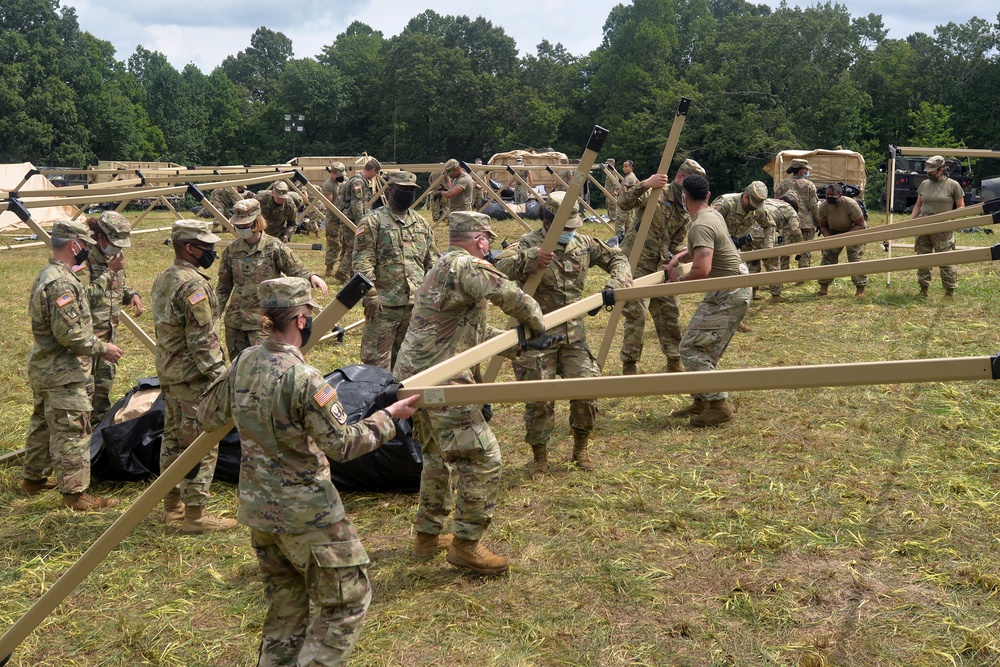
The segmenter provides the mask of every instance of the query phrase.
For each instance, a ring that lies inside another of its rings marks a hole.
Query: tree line
[[[38,165],[82,167],[102,159],[174,161],[183,164],[281,163],[291,158],[291,139],[284,129],[284,114],[301,113],[307,117],[294,149],[298,155],[353,155],[365,151],[387,162],[439,162],[451,157],[471,159],[518,148],[553,147],[572,156],[581,154],[594,124],[611,130],[601,157],[633,158],[641,175],[656,167],[681,96],[693,100],[677,152],[703,163],[720,193],[764,176],[761,167],[781,149],[844,148],[863,153],[871,169],[884,158],[887,144],[999,149],[1000,136],[1000,13],[993,23],[978,18],[891,40],[879,15],[852,17],[844,6],[828,2],[805,8],[757,5],[741,0],[638,0],[611,8],[604,25],[602,43],[587,55],[570,54],[562,45],[542,41],[531,55],[521,56],[514,39],[488,20],[426,11],[412,18],[398,35],[389,37],[356,21],[314,57],[294,59],[291,39],[262,25],[250,36],[249,45],[206,75],[191,63],[178,72],[161,53],[140,47],[123,62],[110,43],[81,30],[74,10],[54,0],[5,0],[0,8],[0,162],[30,161]]]

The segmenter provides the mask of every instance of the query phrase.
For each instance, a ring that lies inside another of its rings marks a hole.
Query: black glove
[[[392,382],[381,389],[372,401],[371,405],[366,412],[367,415],[374,414],[377,410],[386,408],[399,400],[397,396],[397,392],[402,386],[400,383]]]
[[[545,350],[567,339],[566,334],[549,334],[542,332],[529,338],[526,333],[526,328],[522,325],[517,326],[518,336],[518,347],[519,351],[530,350]]]
[[[738,237],[731,235],[731,239],[738,250],[744,246],[752,242],[752,237],[750,233]]]

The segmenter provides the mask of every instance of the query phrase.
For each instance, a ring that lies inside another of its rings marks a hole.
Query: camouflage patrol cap
[[[751,208],[757,209],[761,207],[768,194],[767,186],[762,181],[753,181],[744,189],[744,194],[747,194],[750,201]]]
[[[548,211],[555,215],[563,203],[566,194],[563,190],[552,193],[545,198],[545,206]],[[582,220],[579,214],[580,209],[578,201],[574,201],[569,218],[564,225],[564,228],[579,228],[582,224]]]
[[[258,292],[261,308],[289,308],[297,306],[308,305],[319,310],[320,306],[311,298],[311,285],[307,279],[299,277],[283,277],[262,281],[258,287]]]
[[[694,159],[688,158],[681,164],[679,169],[688,174],[695,174],[703,176],[707,176],[705,169],[696,161]]]
[[[452,158],[445,162],[444,167],[444,172],[451,172],[460,167],[460,162],[456,159]]]
[[[469,211],[456,211],[450,213],[448,217],[449,227],[449,232],[483,232],[488,234],[490,238],[494,238],[498,235],[490,228],[490,217],[485,214]]]
[[[924,166],[924,172],[929,173],[937,170],[945,166],[945,158],[939,154],[926,159]]]
[[[332,163],[331,168],[333,172],[341,175],[346,172],[346,167],[344,163],[339,161]]]
[[[416,187],[417,183],[417,178],[414,173],[406,171],[396,171],[390,173],[387,179],[388,184],[391,185],[407,187]]]
[[[222,240],[218,236],[212,233],[208,222],[194,219],[182,219],[173,223],[171,230],[171,238],[175,241],[200,241],[204,243],[214,244]]]
[[[96,240],[92,236],[88,227],[85,223],[65,219],[54,221],[50,235],[50,239],[79,240],[91,244],[96,244]]]
[[[233,214],[229,222],[234,226],[244,226],[252,224],[261,213],[261,209],[259,201],[255,199],[244,199],[235,203],[233,207]]]
[[[278,181],[273,184],[272,188],[272,192],[274,196],[282,198],[286,197],[289,190],[287,183],[283,181]]]
[[[130,235],[131,227],[127,219],[122,215],[115,211],[105,211],[98,220],[98,226],[104,233],[112,245],[118,248],[124,248],[131,247]]]
[[[803,159],[793,159],[790,164],[788,168],[786,169],[786,173],[791,173],[800,169],[811,169],[811,168],[807,160]]]

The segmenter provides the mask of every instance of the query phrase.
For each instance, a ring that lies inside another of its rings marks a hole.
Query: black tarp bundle
[[[160,446],[163,430],[164,406],[162,397],[158,397],[149,410],[137,417],[118,424],[113,423],[115,415],[140,391],[159,388],[158,378],[143,379],[111,408],[107,417],[96,427],[91,439],[91,473],[96,478],[119,481],[135,481],[158,475]],[[418,489],[422,464],[420,445],[413,438],[411,421],[396,421],[397,436],[379,449],[345,463],[331,462],[331,479],[340,491],[391,491],[414,492]],[[353,365],[332,372],[325,377],[334,389],[348,416],[348,422],[353,423],[388,405],[391,400],[385,393],[396,382],[391,374],[377,366]],[[215,480],[238,484],[240,463],[240,446],[238,434],[234,428],[220,444]]]

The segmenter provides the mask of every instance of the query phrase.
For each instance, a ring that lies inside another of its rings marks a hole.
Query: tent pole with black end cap
[[[472,170],[466,162],[460,160],[460,167],[468,174],[475,184],[480,185],[491,199],[497,202],[528,232],[533,231],[531,227],[496,193],[493,190],[481,177]]]
[[[581,207],[585,209],[608,229],[608,231],[614,232],[614,226],[605,221],[586,201],[583,197],[581,192],[581,196],[578,196],[578,201]],[[566,182],[554,171],[550,165],[546,165],[545,169],[551,174],[558,183],[564,187],[567,187]],[[586,180],[591,180],[592,178],[588,171]]]
[[[0,667],[7,664],[16,648],[120,543],[199,462],[234,427],[231,419],[225,426],[210,432],[202,432],[167,469],[162,472],[127,510],[123,512],[80,558],[70,567],[0,639]],[[314,320],[314,328],[318,334],[334,329],[339,320],[355,305],[373,285],[362,276],[356,273],[329,305],[320,312]],[[302,347],[303,354],[307,353],[319,336]]]
[[[573,209],[573,203],[579,195],[584,181],[608,135],[608,130],[599,126],[595,126],[573,177],[570,182],[562,203],[544,238],[540,251],[553,252]],[[538,287],[547,268],[537,271],[528,278],[522,287],[522,291],[532,297]],[[503,356],[494,356],[483,376],[485,381],[492,382],[498,375],[503,363]],[[511,318],[508,327],[517,323]]]
[[[329,201],[319,188],[309,181],[307,177],[300,170],[296,170],[293,177],[293,180],[311,193],[330,211],[344,224],[353,232],[357,230],[357,224],[351,220],[333,203]]]
[[[644,247],[649,228],[657,207],[661,188],[652,188],[649,193],[629,258],[629,265],[634,275]],[[681,97],[665,147],[656,173],[667,174],[669,170],[690,105],[691,99]],[[599,368],[604,369],[614,335],[619,323],[624,305],[616,304],[611,313],[596,359]]]

